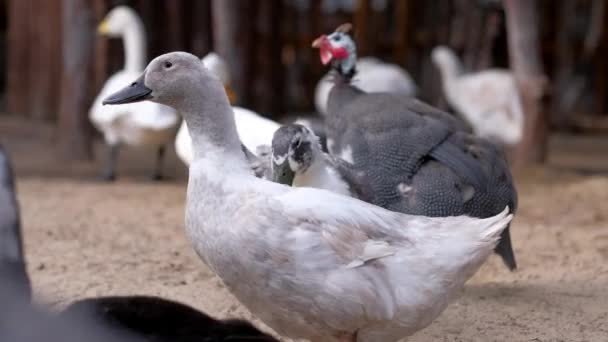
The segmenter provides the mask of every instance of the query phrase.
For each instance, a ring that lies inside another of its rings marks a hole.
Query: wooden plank
[[[395,26],[395,30],[393,38],[394,56],[395,62],[402,65],[406,65],[407,61],[408,51],[410,42],[409,35],[410,30],[409,29],[410,1],[408,0],[395,1],[395,10],[394,14]]]
[[[356,36],[355,36],[357,43],[357,52],[358,56],[364,56],[369,53],[369,27],[370,9],[370,5],[369,0],[357,0],[357,5],[354,16],[354,29]]]
[[[85,160],[92,158],[91,131],[87,115],[91,102],[91,91],[90,70],[92,69],[94,33],[94,26],[93,13],[88,0],[62,0],[62,18],[63,22],[62,35],[63,40],[62,53],[61,98],[58,125],[58,150],[63,157],[73,160]]]
[[[29,63],[30,45],[29,41],[31,20],[27,19],[30,13],[32,0],[10,0],[8,3],[8,13],[9,23],[8,27],[7,94],[7,111],[14,114],[25,115],[29,114],[29,78],[24,75],[24,71],[29,70]]]
[[[55,119],[58,108],[59,90],[57,86],[60,77],[61,31],[61,0],[49,0],[36,3],[36,9],[30,13],[30,39],[28,43],[33,47],[28,54],[29,60],[29,82],[30,86],[29,93],[29,115],[35,119],[49,121]]]
[[[507,22],[509,50],[511,66],[516,78],[521,96],[525,119],[523,139],[514,152],[513,167],[519,168],[528,163],[534,163],[543,162],[546,158],[549,123],[545,106],[547,95],[546,90],[548,81],[545,75],[541,57],[539,35],[539,27],[537,1],[523,0],[504,0]]]
[[[240,20],[239,14],[241,1],[237,0],[212,0],[213,43],[214,49],[221,57],[225,59],[230,69],[232,80],[232,85],[238,97],[243,93],[243,89],[241,81],[242,77],[242,66],[239,59],[242,55],[242,47],[238,43],[238,36]]]

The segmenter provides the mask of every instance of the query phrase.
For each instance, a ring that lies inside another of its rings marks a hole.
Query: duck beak
[[[98,26],[97,29],[97,33],[101,35],[105,35],[109,33],[109,26],[108,21],[104,19]]]
[[[230,85],[225,85],[225,90],[227,95],[230,102],[230,103],[234,105],[237,99],[237,97]]]
[[[272,181],[274,182],[291,186],[293,185],[293,181],[295,177],[295,173],[291,169],[287,160],[281,164],[272,163]]]
[[[153,98],[151,97],[152,90],[145,86],[144,82],[145,78],[145,73],[136,80],[126,87],[120,90],[105,98],[102,103],[104,105],[111,104],[109,105],[124,104],[138,102]]]

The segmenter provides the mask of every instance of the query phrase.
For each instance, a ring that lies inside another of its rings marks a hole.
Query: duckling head
[[[296,124],[291,124],[280,127],[274,134],[272,142],[272,155],[271,160],[273,181],[291,186],[296,175],[303,173],[311,166],[314,160],[316,150],[320,150],[320,144],[318,139],[311,130],[302,125]]]

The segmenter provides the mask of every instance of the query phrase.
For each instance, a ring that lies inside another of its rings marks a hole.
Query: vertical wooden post
[[[357,5],[354,16],[354,28],[356,36],[355,36],[357,43],[357,53],[359,57],[364,56],[369,53],[369,28],[370,6],[369,0],[357,0]]]
[[[241,1],[237,0],[212,0],[213,43],[215,52],[225,59],[229,66],[233,85],[237,95],[241,95],[243,91],[241,83],[241,79],[242,69],[240,61],[240,56],[242,56],[242,48],[238,43],[239,13]]]
[[[539,39],[537,1],[525,0],[504,0],[507,23],[509,51],[511,66],[516,78],[522,99],[525,119],[523,139],[520,144],[516,147],[513,161],[514,167],[518,168],[529,162],[543,162],[546,156],[548,132],[548,120],[544,104],[546,93],[547,78],[544,74],[540,51],[540,44]]]
[[[96,93],[101,90],[108,76],[108,39],[97,34],[96,35],[95,39],[94,52],[93,78],[94,82],[93,87],[93,92]],[[94,16],[94,24],[96,28],[110,10],[106,0],[93,0],[92,5]]]
[[[165,10],[167,22],[166,28],[168,32],[168,48],[170,51],[183,50],[184,48],[184,31],[182,25],[183,19],[182,15],[183,11],[183,4],[181,0],[175,0],[171,1],[165,1]]]
[[[30,14],[30,39],[26,44],[30,44],[28,69],[20,70],[26,78],[29,70],[29,114],[34,118],[40,120],[50,120],[55,118],[58,108],[59,90],[57,86],[59,82],[61,63],[60,65],[61,51],[61,0],[49,0],[41,2],[36,2],[35,7]]]
[[[9,20],[8,31],[7,86],[7,109],[9,113],[25,115],[29,112],[29,81],[28,77],[24,77],[24,71],[29,70],[29,60],[28,56],[30,52],[29,40],[30,30],[30,20],[27,19],[31,9],[31,0],[12,0],[8,2],[8,16]]]
[[[59,152],[66,158],[76,160],[90,159],[92,155],[90,127],[88,121],[88,112],[91,102],[90,90],[92,85],[90,78],[94,36],[94,27],[93,14],[88,0],[62,0],[62,6],[63,33],[61,91],[60,108],[58,124],[58,142]]]
[[[211,6],[209,1],[193,0],[193,7],[191,15],[193,16],[192,21],[193,26],[192,28],[193,32],[191,44],[191,49],[193,53],[200,57],[202,57],[212,49],[212,35],[211,12]]]
[[[395,11],[394,15],[396,28],[394,34],[394,60],[399,64],[405,65],[407,61],[407,57],[409,45],[409,28],[410,0],[400,0],[395,3]]]

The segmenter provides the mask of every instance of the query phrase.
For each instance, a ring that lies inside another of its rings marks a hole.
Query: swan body
[[[197,57],[183,52],[174,52],[157,57],[147,67],[145,73],[131,85],[105,99],[105,104],[123,104],[148,98],[174,107],[186,120],[193,142],[193,161],[190,167],[186,207],[186,230],[197,254],[223,281],[231,292],[255,314],[280,334],[293,338],[304,338],[315,341],[394,341],[412,334],[430,324],[491,252],[511,218],[507,208],[496,216],[481,220],[464,216],[431,218],[393,212],[352,198],[319,189],[290,187],[255,177],[242,153],[233,113],[221,83],[205,69]],[[168,61],[172,68],[164,68]]]
[[[143,24],[134,10],[125,6],[118,6],[109,12],[98,28],[99,33],[106,36],[122,38],[125,52],[125,67],[109,78],[96,98],[89,112],[89,118],[95,128],[101,132],[110,152],[104,174],[105,179],[112,180],[116,177],[115,166],[119,145],[125,145],[148,148],[158,149],[157,163],[154,178],[162,178],[162,162],[165,146],[173,141],[179,124],[179,117],[174,109],[164,105],[155,103],[136,103],[120,108],[102,107],[101,100],[117,90],[142,72],[146,58],[145,34]]]
[[[370,93],[384,92],[391,93],[408,97],[415,97],[417,90],[416,85],[409,74],[402,68],[397,65],[383,62],[377,58],[371,57],[362,57],[357,60],[357,74],[352,84],[363,91]],[[315,89],[315,106],[318,112],[324,115],[327,113],[327,107],[329,94],[334,84],[331,80],[332,76],[329,72],[319,81]]]
[[[501,145],[511,146],[520,142],[522,137],[524,120],[521,98],[513,74],[507,70],[497,69],[490,69],[478,72],[465,74],[458,58],[448,47],[440,46],[434,49],[432,55],[433,61],[440,71],[443,90],[449,104],[467,120],[473,128],[476,135],[490,140]]]

